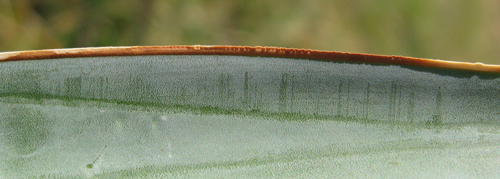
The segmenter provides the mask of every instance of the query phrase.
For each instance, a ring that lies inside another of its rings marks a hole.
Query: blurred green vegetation
[[[236,0],[232,1],[212,0],[32,0],[0,0],[0,51],[8,51],[55,48],[102,46],[169,45],[230,45],[273,46],[394,55],[399,55],[460,61],[482,62],[500,64],[500,1],[484,0],[315,0]]]

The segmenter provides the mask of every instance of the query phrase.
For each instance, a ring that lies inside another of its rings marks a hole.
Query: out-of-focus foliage
[[[464,61],[477,61],[500,64],[500,1],[482,0],[352,0],[345,1],[307,0],[241,0],[237,1],[207,0],[29,0],[0,0],[0,51],[97,46],[162,45],[190,45],[194,44],[215,45],[246,45],[275,46],[396,55]]]

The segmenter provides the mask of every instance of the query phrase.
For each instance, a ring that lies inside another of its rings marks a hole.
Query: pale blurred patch
[[[394,55],[399,55],[460,61],[482,62],[500,64],[500,1],[480,0],[463,0],[459,1],[447,0],[425,0],[421,1],[407,0],[357,0],[345,1],[305,0],[285,1],[253,0],[230,1],[214,0],[145,0],[141,1],[127,0],[111,0],[107,1],[89,0],[0,0],[0,51],[24,50],[54,48],[94,46],[165,45],[192,45],[196,44],[217,45],[244,45],[275,46]]]

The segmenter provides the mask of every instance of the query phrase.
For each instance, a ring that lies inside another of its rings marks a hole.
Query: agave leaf
[[[500,74],[495,72],[412,66],[387,63],[362,63],[350,61],[325,61],[300,58],[221,55],[156,55],[135,56],[77,57],[70,58],[4,62],[0,64],[0,164],[1,177],[9,178],[36,177],[136,177],[160,178],[171,177],[318,177],[331,176],[362,177],[375,176],[396,178],[411,176],[498,176],[499,140]]]

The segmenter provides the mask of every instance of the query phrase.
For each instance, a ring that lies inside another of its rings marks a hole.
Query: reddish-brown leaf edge
[[[101,47],[79,48],[55,49],[7,52],[0,53],[0,62],[28,60],[50,59],[63,58],[86,57],[119,56],[156,55],[223,55],[246,56],[275,57],[309,59],[327,61],[338,61],[373,64],[400,65],[408,66],[425,67],[452,69],[482,72],[489,72],[500,73],[500,65],[489,65],[481,63],[475,63],[448,61],[431,59],[418,58],[399,56],[393,56],[366,54],[331,51],[324,51],[305,49],[283,48],[279,47],[243,46],[227,46],[183,45],[181,46],[141,46],[119,47]]]

